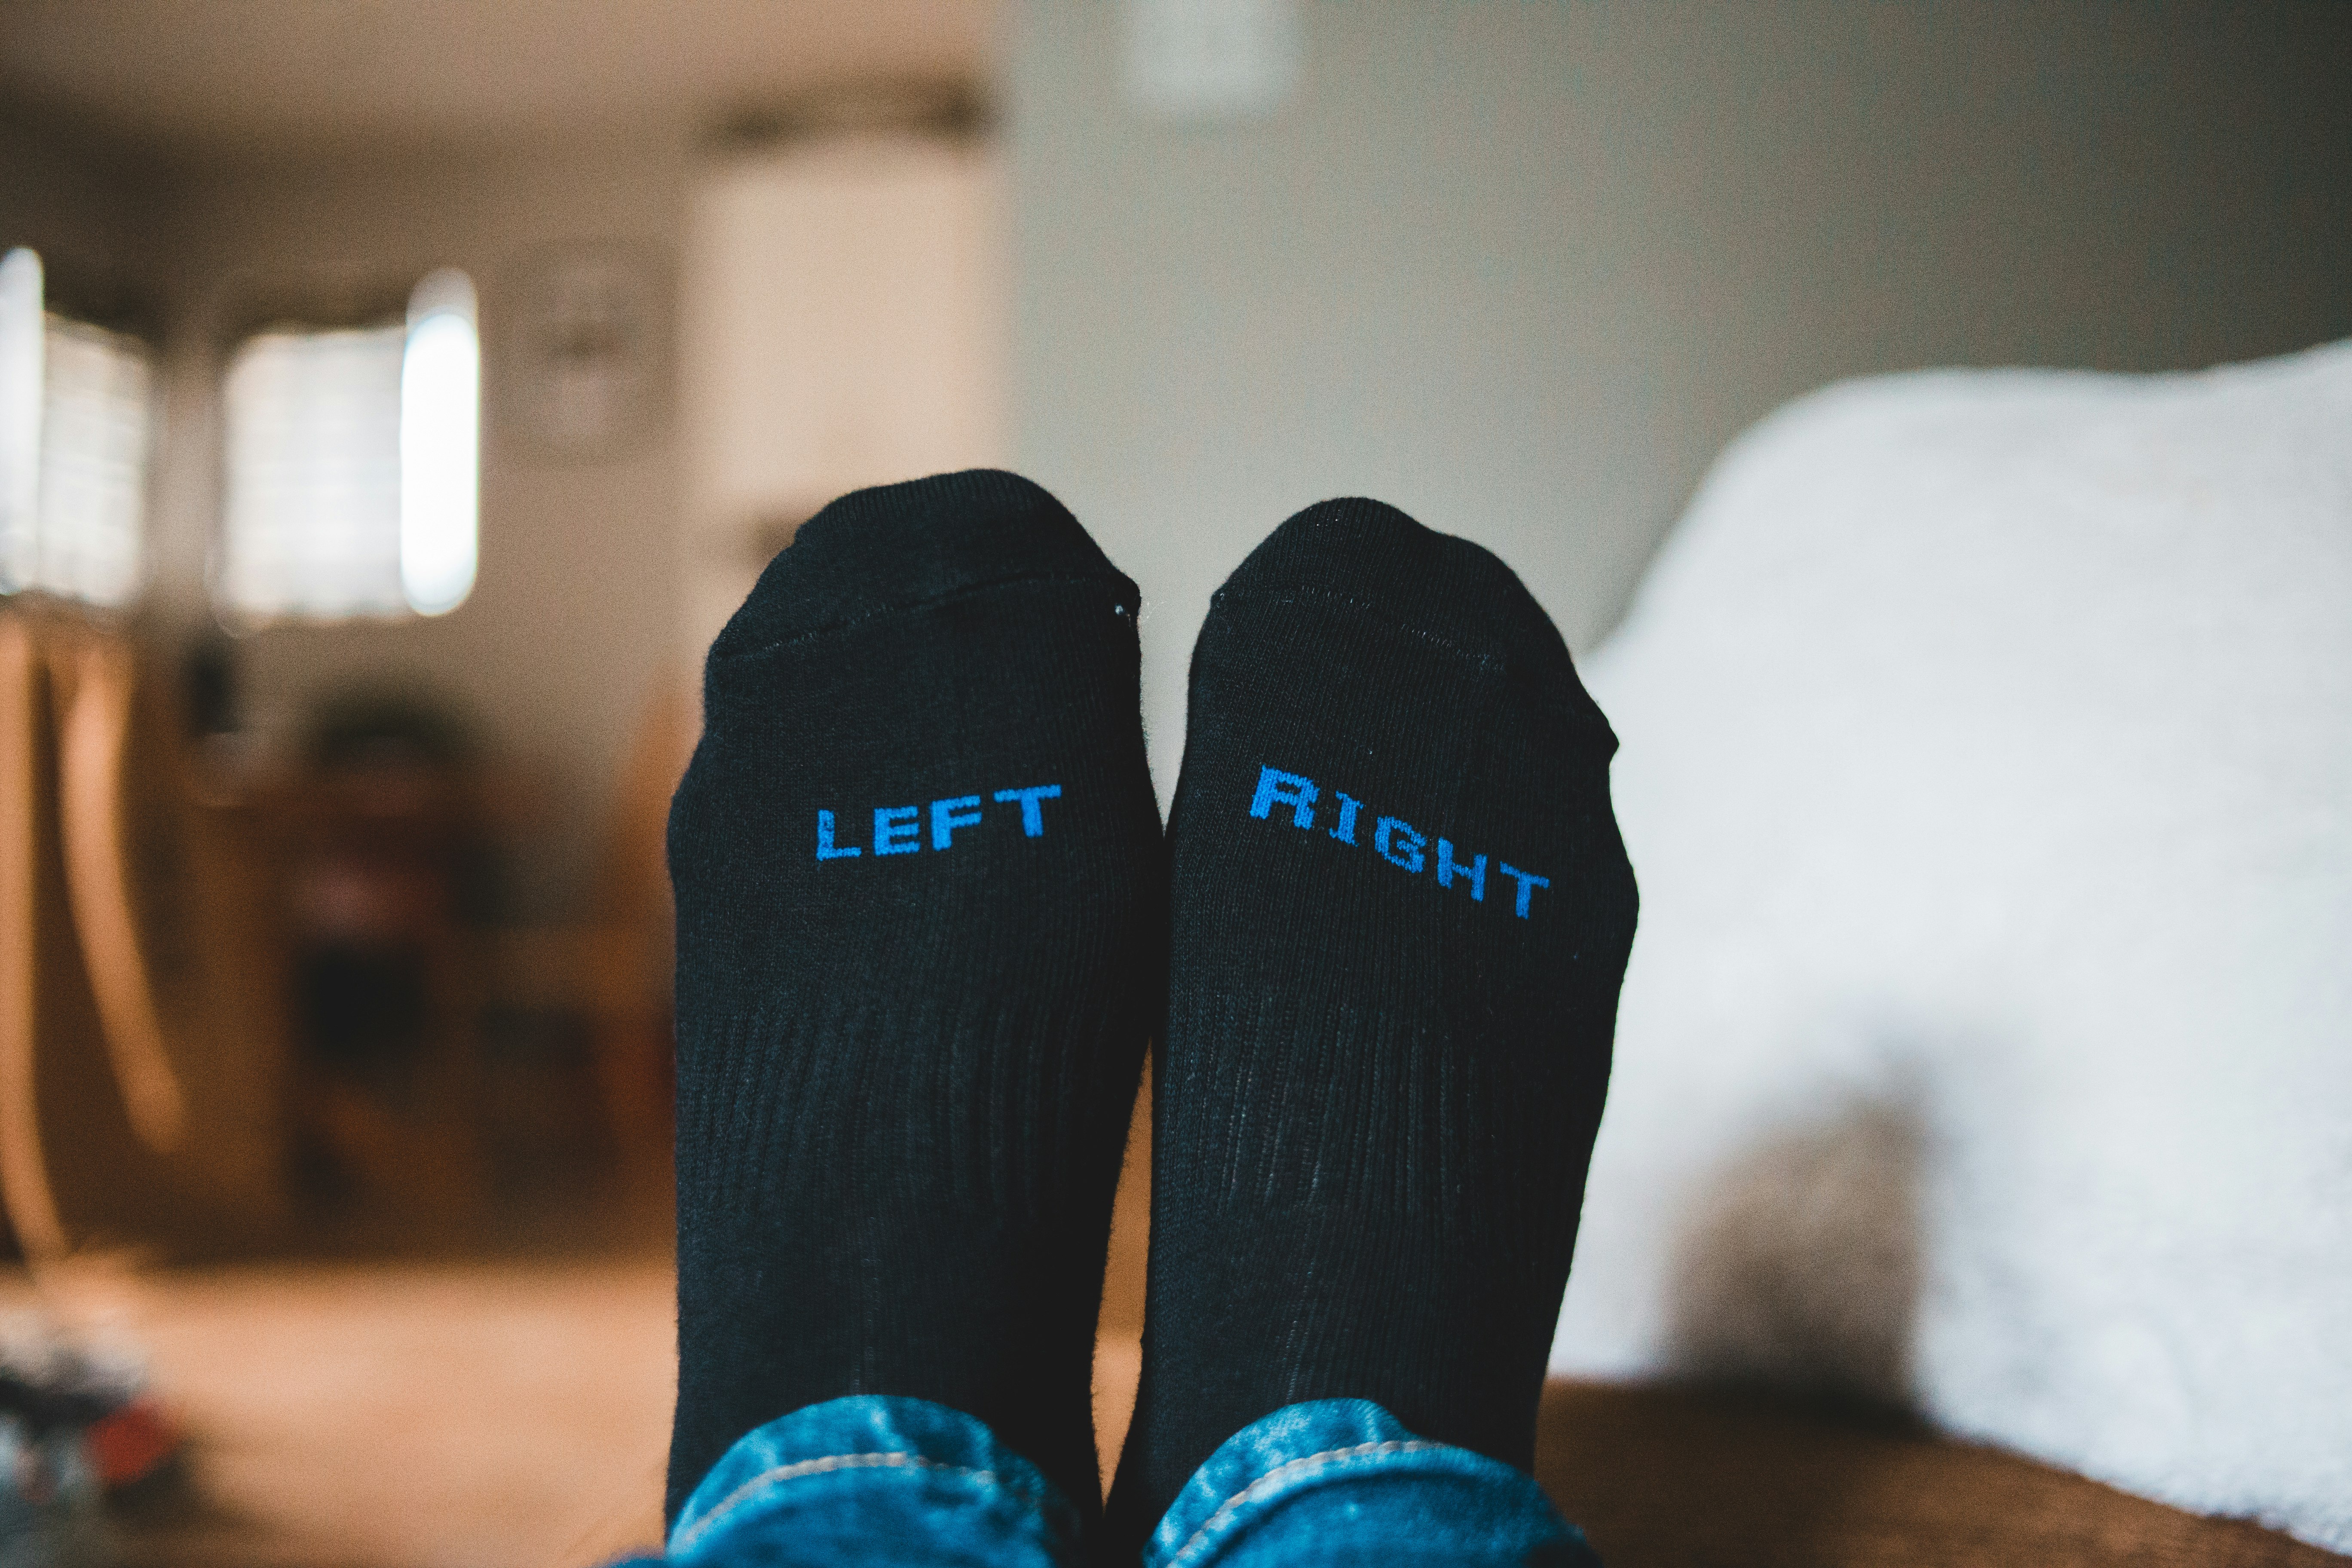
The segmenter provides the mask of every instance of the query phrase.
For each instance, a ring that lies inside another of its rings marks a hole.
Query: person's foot
[[[710,651],[703,735],[671,813],[668,848],[677,900],[679,1385],[667,1495],[669,1517],[728,1446],[753,1427],[802,1406],[853,1394],[917,1396],[979,1416],[1092,1516],[1100,1488],[1091,1429],[1090,1364],[1110,1207],[1162,955],[1164,857],[1138,711],[1137,592],[1050,495],[1011,474],[974,471],[855,493],[824,509],[777,557]]]
[[[1184,766],[1173,812],[1170,990],[1164,1036],[1156,1054],[1154,1169],[1142,1392],[1111,1498],[1105,1558],[1128,1561],[1186,1479],[1225,1437],[1283,1405],[1327,1398],[1373,1399],[1419,1436],[1528,1467],[1543,1371],[1570,1264],[1586,1169],[1605,1090],[1616,1000],[1634,923],[1636,893],[1610,808],[1606,772],[1615,739],[1580,684],[1559,633],[1513,574],[1489,553],[1370,500],[1337,500],[1302,511],[1256,550],[1218,594],[1194,653]]]

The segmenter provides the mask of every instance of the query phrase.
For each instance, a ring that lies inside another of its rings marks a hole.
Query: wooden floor
[[[118,1556],[140,1568],[581,1568],[656,1538],[672,1374],[671,1272],[666,1258],[651,1253],[584,1261],[275,1265],[152,1274],[88,1267],[44,1289],[92,1331],[148,1346],[157,1379],[195,1435],[188,1489],[118,1533]],[[1538,1472],[1614,1568],[1894,1568],[2022,1564],[2309,1568],[2348,1562],[2245,1525],[2199,1520],[2033,1464],[1904,1430],[1728,1397],[1557,1384],[1547,1394]],[[1133,1340],[1108,1339],[1098,1361],[1098,1413],[1114,1449],[1136,1371]],[[0,1310],[26,1301],[28,1285],[0,1289]]]
[[[659,1539],[662,1476],[674,1380],[673,1277],[667,1257],[654,1255],[575,1262],[291,1264],[137,1275],[94,1270],[45,1292],[100,1332],[147,1349],[157,1384],[193,1436],[187,1487],[134,1517],[114,1544],[124,1563],[182,1568],[582,1568]]]

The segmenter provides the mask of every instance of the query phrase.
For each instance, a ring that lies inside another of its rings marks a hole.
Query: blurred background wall
[[[71,138],[0,117],[0,214],[5,215],[13,243],[27,244],[66,260],[68,267],[119,276],[131,268],[133,182],[117,169],[93,163]]]
[[[496,386],[486,398],[481,474],[482,545],[474,592],[457,612],[431,618],[268,626],[237,640],[248,723],[263,736],[288,736],[326,695],[356,688],[407,689],[447,703],[499,752],[525,759],[552,797],[534,817],[536,838],[510,859],[520,910],[544,912],[576,896],[612,773],[656,679],[676,657],[675,540],[681,476],[667,397],[648,407],[622,438],[594,454],[550,453],[531,440]],[[513,140],[487,151],[360,153],[312,163],[226,166],[173,185],[165,221],[175,303],[166,394],[171,443],[163,458],[153,537],[156,607],[188,622],[205,617],[207,555],[221,510],[220,384],[226,358],[237,335],[279,307],[299,311],[351,293],[404,289],[435,268],[459,267],[472,278],[481,303],[485,380],[499,376],[547,257],[571,246],[623,248],[670,288],[692,163],[683,130],[650,126],[569,144]],[[668,374],[667,332],[653,351]]]
[[[785,537],[816,486],[905,478],[889,445],[774,485],[766,515],[707,468],[743,447],[762,353],[782,409],[806,356],[730,335],[695,280],[761,274],[710,260],[744,163],[746,121],[790,135],[812,95],[915,82],[968,103],[969,267],[955,271],[977,321],[995,292],[1010,349],[973,348],[956,454],[1007,458],[1062,494],[1146,592],[1147,710],[1162,790],[1173,788],[1185,657],[1209,593],[1266,529],[1319,496],[1370,491],[1512,561],[1579,650],[1598,642],[1713,454],[1776,403],[1841,376],[1928,364],[2017,363],[2156,371],[2269,354],[2352,333],[2352,9],[2318,0],[2127,6],[1586,3],[1212,0],[915,0],[364,5],[330,12],[282,0],[21,11],[0,28],[0,213],[68,273],[117,279],[159,318],[166,406],[152,482],[150,616],[192,633],[208,624],[205,576],[220,510],[218,383],[225,352],[258,308],[464,267],[479,292],[485,344],[480,581],[469,601],[441,618],[257,629],[236,641],[249,719],[283,737],[323,694],[363,677],[410,680],[472,716],[493,750],[529,758],[554,796],[516,863],[524,912],[563,905],[647,689],[688,664],[755,560],[705,572],[711,506],[754,543]],[[543,258],[583,247],[625,250],[653,280],[660,395],[625,441],[556,457],[519,437],[502,380]],[[1237,100],[1157,89],[1133,43],[1171,20],[1232,38],[1273,26],[1281,58]],[[828,240],[783,221],[765,275],[777,298],[825,300],[856,268],[811,272]]]
[[[894,279],[857,274],[877,245],[935,240],[919,224],[870,235],[852,218],[833,236],[850,258],[820,277],[805,267],[827,237],[777,226],[798,247],[748,257],[727,226],[728,194],[772,149],[859,131],[834,100],[905,90],[968,106],[958,141],[986,120],[996,7],[969,0],[903,0],[851,7],[813,0],[376,5],[321,9],[299,0],[130,3],[0,19],[0,240],[41,250],[56,291],[129,296],[161,350],[159,441],[150,469],[144,619],[165,643],[212,635],[215,560],[223,509],[222,375],[239,339],[275,320],[313,321],[399,299],[428,270],[460,268],[478,291],[483,342],[479,575],[467,601],[445,616],[233,627],[243,728],[266,748],[289,749],[325,700],[362,688],[406,692],[468,721],[488,753],[519,763],[541,795],[509,855],[509,916],[544,921],[576,907],[608,822],[616,769],[664,684],[678,685],[758,568],[742,539],[714,541],[711,511],[774,549],[822,497],[808,492],[899,476],[889,450],[788,486],[766,509],[725,464],[728,431],[790,405],[792,389],[825,377],[748,319],[726,336],[748,272],[776,299],[843,320],[829,363],[855,351],[872,302],[842,295],[845,279],[884,291]],[[617,437],[558,451],[532,436],[526,359],[556,270],[584,257],[616,257],[641,286],[652,390]],[[1003,462],[1003,351],[991,343],[984,386],[956,389],[990,433],[968,456]],[[681,323],[717,313],[696,354],[677,352]],[[982,278],[1000,337],[1006,283],[998,265]],[[1002,249],[1000,195],[976,238]],[[766,353],[767,383],[741,368]]]
[[[1186,657],[1210,593],[1259,537],[1293,510],[1328,494],[1371,493],[1499,552],[1583,652],[1613,625],[1651,552],[1723,443],[1780,402],[1842,376],[1935,364],[2023,363],[2154,372],[2276,353],[2352,333],[2352,7],[2320,4],[2100,5],[1748,3],[1664,5],[1360,0],[1304,5],[1293,85],[1252,113],[1150,113],[1122,59],[1122,8],[1083,0],[1030,0],[1018,10],[1008,75],[1017,241],[1015,400],[1021,462],[1074,508],[1145,593],[1147,714],[1162,795],[1174,786]]]

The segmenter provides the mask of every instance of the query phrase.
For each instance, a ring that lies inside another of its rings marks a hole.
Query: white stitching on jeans
[[[684,1551],[723,1519],[756,1489],[803,1477],[843,1469],[887,1467],[928,1469],[968,1476],[992,1483],[1000,1480],[994,1472],[945,1464],[904,1451],[830,1456],[782,1466],[764,1471],[739,1486],[671,1545],[674,1550]]]
[[[1424,1440],[1391,1440],[1320,1452],[1282,1464],[1229,1499],[1167,1561],[1168,1568],[1172,1568],[1234,1510],[1286,1479],[1293,1472],[1310,1467],[1358,1458],[1440,1448],[1446,1445]]]

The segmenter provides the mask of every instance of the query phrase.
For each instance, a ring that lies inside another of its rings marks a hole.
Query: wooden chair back
[[[0,613],[1,884],[11,939],[0,1003],[0,1192],[26,1255],[50,1258],[97,1240],[197,1250],[250,1244],[285,1222],[287,993],[270,871],[256,826],[205,800],[171,701],[128,637],[65,614]]]

